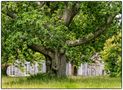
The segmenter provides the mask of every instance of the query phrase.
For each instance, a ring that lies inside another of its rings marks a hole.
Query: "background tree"
[[[81,61],[80,60],[80,59],[83,54],[86,58],[82,61],[88,61],[88,58],[96,51],[100,51],[106,39],[113,35],[113,34],[117,32],[117,31],[120,26],[117,26],[117,22],[115,18],[117,14],[121,13],[121,2],[45,2],[41,1],[43,2],[2,2],[2,57],[5,58],[1,61],[5,62],[9,60],[8,58],[12,57],[11,61],[15,57],[17,57],[17,51],[19,55],[18,59],[19,58],[22,59],[26,59],[32,55],[35,51],[40,53],[44,55],[46,60],[47,69],[47,73],[54,74],[58,76],[64,76],[66,72],[66,63],[67,61],[71,61],[77,65],[79,65]],[[28,59],[32,60],[32,57]],[[29,52],[30,53],[26,54],[25,53]]]
[[[104,45],[103,51],[101,52],[102,56],[103,59],[106,65],[105,64],[105,68],[107,72],[110,76],[121,76],[122,74],[122,63],[121,65],[122,61],[122,58],[121,60],[122,56],[122,51],[121,44],[122,36],[121,32],[118,32],[118,33],[107,40],[106,41]]]

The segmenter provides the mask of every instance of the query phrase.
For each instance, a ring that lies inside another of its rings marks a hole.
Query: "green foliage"
[[[40,5],[39,6],[37,2],[30,2],[22,1],[18,2],[6,1],[8,2],[3,1],[1,5],[3,7],[1,8],[2,14],[1,16],[2,18],[2,64],[6,62],[10,63],[14,62],[14,60],[18,59],[32,61],[36,60],[38,61],[44,58],[42,54],[38,54],[28,48],[28,45],[35,44],[36,44],[47,47],[47,48],[56,49],[66,50],[65,54],[68,56],[69,60],[73,62],[78,66],[79,66],[81,62],[89,62],[89,58],[93,55],[94,52],[98,52],[101,51],[104,45],[105,40],[113,35],[117,32],[119,27],[116,20],[114,20],[112,24],[103,35],[101,35],[97,38],[95,38],[88,43],[77,47],[70,47],[66,45],[66,41],[69,40],[74,40],[82,37],[86,37],[89,33],[94,33],[96,29],[102,25],[106,21],[108,16],[113,13],[121,13],[121,2],[103,2],[105,1],[97,2],[79,2],[80,6],[80,8],[78,12],[71,22],[69,26],[68,27],[64,25],[62,18],[61,18],[64,12],[65,7],[65,3],[63,2],[44,2],[44,5]],[[6,13],[7,13],[7,11],[15,13],[17,17],[14,19],[10,18]],[[69,9],[73,4],[78,2],[68,2]]]
[[[107,40],[106,41],[104,45],[103,51],[101,53],[103,59],[106,65],[105,64],[105,68],[107,72],[110,76],[121,76],[122,74],[122,58],[121,60],[122,56],[122,47],[121,49],[122,45],[121,47],[122,36],[121,32],[118,32],[118,33]]]
[[[90,59],[96,50],[90,45],[86,45],[86,47],[84,44],[83,46],[73,47],[67,49],[66,54],[69,58],[71,62],[75,64],[77,66],[79,66],[81,63],[86,62],[91,62]]]

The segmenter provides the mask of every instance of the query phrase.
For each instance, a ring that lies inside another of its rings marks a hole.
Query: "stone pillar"
[[[15,71],[15,76],[19,75],[18,74],[17,66],[16,68],[15,66],[15,70],[14,73]]]
[[[100,64],[100,75],[103,75],[104,65],[102,64]]]
[[[26,74],[29,74],[30,70],[30,62],[26,62],[25,65],[26,63]]]
[[[26,71],[27,73],[27,69],[25,65],[24,66],[24,76],[28,75],[27,74]]]
[[[11,74],[11,66],[10,66],[8,67],[7,68],[6,73],[9,77]]]
[[[15,68],[13,64],[12,69],[12,75],[15,76]]]
[[[82,75],[82,62],[78,69],[77,75]]]
[[[83,64],[82,67],[82,75],[85,76],[85,64]]]
[[[46,73],[46,63],[45,60],[42,64],[42,73]]]
[[[37,74],[38,72],[38,65],[37,61],[34,65],[34,74]]]
[[[69,61],[66,65],[66,74],[67,76],[72,75],[72,67],[70,62]]]
[[[88,64],[87,71],[88,76],[91,76],[91,65]]]
[[[88,74],[88,64],[86,63],[84,63],[84,67],[83,72],[84,72],[84,76],[87,76]]]

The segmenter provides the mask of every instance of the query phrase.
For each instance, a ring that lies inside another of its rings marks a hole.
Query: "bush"
[[[107,40],[106,41],[104,45],[103,52],[102,50],[101,55],[105,63],[105,69],[108,75],[109,74],[111,76],[121,76],[122,70],[122,58],[121,60],[122,55],[121,40],[122,39],[121,32],[118,33]]]

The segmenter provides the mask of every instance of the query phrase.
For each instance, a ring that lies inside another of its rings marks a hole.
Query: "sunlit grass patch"
[[[115,78],[117,77],[111,77],[113,78],[104,76],[102,77],[103,76],[99,77],[101,76],[95,77],[88,77],[76,76],[64,77],[60,78],[56,77],[50,77],[47,75],[36,75],[38,76],[24,77],[18,77],[20,78],[14,77],[10,77],[2,76],[2,88],[121,88],[121,78],[119,77]]]

